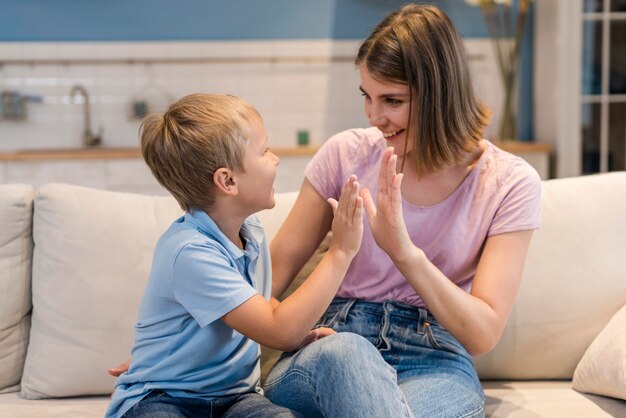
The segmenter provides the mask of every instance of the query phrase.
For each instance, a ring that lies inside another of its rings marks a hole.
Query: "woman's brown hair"
[[[475,96],[462,40],[447,15],[434,6],[409,4],[387,16],[361,45],[355,61],[357,65],[364,65],[371,76],[376,80],[408,85],[410,93],[409,116],[406,137],[413,140],[412,158],[418,175],[436,171],[459,160],[465,152],[473,150],[482,138],[485,127],[489,120],[490,112]]]

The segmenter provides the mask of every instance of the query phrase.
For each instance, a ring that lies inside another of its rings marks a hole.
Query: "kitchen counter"
[[[64,149],[22,150],[6,152],[0,152],[0,161],[44,161],[67,160],[98,160],[121,159],[142,159],[140,148],[77,148],[75,149]],[[295,148],[272,148],[272,152],[280,157],[297,156],[311,156],[317,151],[318,147],[299,147]]]

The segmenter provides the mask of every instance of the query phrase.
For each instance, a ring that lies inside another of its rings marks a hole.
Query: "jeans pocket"
[[[440,325],[435,323],[427,323],[425,327],[425,333],[429,341],[434,348],[447,351],[456,354],[463,356],[470,356],[458,340]]]
[[[337,323],[340,309],[332,309],[332,307],[325,312],[317,323],[314,328],[318,328],[323,327],[332,328]]]

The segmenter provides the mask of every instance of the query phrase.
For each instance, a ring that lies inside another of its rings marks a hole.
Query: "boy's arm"
[[[354,175],[346,182],[339,201],[330,201],[335,213],[333,221],[333,241],[329,250],[309,277],[296,291],[282,302],[273,299],[269,302],[259,295],[255,295],[222,317],[223,321],[232,328],[263,345],[284,351],[291,351],[297,348],[331,302],[354,256],[359,249],[362,236],[362,200],[358,195],[358,184]]]
[[[286,219],[271,242],[270,251],[272,262],[272,294],[276,297],[280,297],[288,287],[293,279],[317,248],[330,229],[333,217],[331,208],[315,189],[309,180],[305,178],[295,203]]]

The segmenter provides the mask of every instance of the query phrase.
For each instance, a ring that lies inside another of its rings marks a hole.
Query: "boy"
[[[140,305],[130,369],[118,379],[106,417],[173,416],[295,416],[290,410],[272,404],[261,395],[259,385],[259,344],[289,352],[300,345],[332,299],[352,259],[359,247],[362,234],[362,201],[358,196],[358,185],[354,176],[347,181],[339,201],[329,201],[335,212],[333,223],[334,240],[327,254],[305,284],[282,303],[271,297],[271,275],[268,248],[261,225],[251,214],[274,206],[273,184],[279,160],[267,147],[267,138],[260,115],[247,102],[232,96],[194,93],[175,102],[164,115],[152,115],[143,122],[140,135],[143,157],[158,181],[171,193],[186,212],[170,226],[156,244],[151,274]],[[316,334],[310,334],[307,340],[315,339]]]

